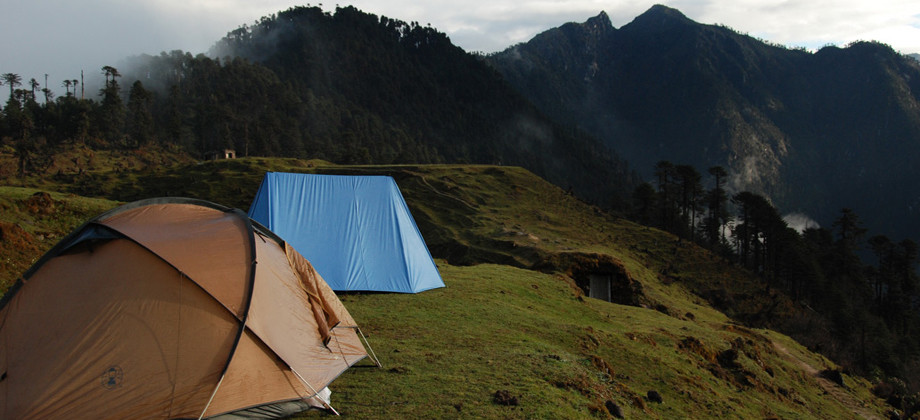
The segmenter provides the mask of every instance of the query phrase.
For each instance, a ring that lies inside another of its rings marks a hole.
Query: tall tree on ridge
[[[675,168],[675,173],[677,177],[679,192],[679,203],[681,214],[681,219],[680,234],[685,230],[689,230],[689,240],[694,240],[696,220],[696,214],[699,207],[699,197],[702,192],[701,176],[697,170],[691,165],[677,165]]]
[[[707,193],[707,215],[703,221],[703,230],[709,243],[710,250],[715,250],[718,245],[724,240],[724,229],[729,220],[729,214],[727,208],[728,196],[723,187],[723,182],[727,174],[724,168],[720,166],[715,166],[708,169],[708,173],[714,177],[715,183],[714,188]]]
[[[40,83],[34,78],[30,78],[29,84],[31,95],[33,99],[35,98],[36,90],[40,87]]]
[[[840,244],[850,252],[855,253],[858,248],[858,243],[867,230],[861,226],[862,224],[855,212],[849,208],[842,208],[840,217],[832,224],[838,231]]]
[[[646,182],[636,187],[633,193],[634,209],[634,215],[640,224],[651,225],[654,217],[653,213],[656,203],[655,191],[653,186]]]
[[[660,226],[667,231],[674,232],[676,223],[675,222],[677,209],[676,208],[676,200],[674,189],[674,180],[676,176],[675,167],[673,163],[669,161],[659,161],[655,167],[655,174],[658,179],[658,184],[660,219]]]
[[[134,146],[142,145],[150,141],[152,137],[154,129],[153,117],[151,111],[152,94],[144,88],[141,81],[138,80],[133,83],[129,93],[129,98],[127,106],[128,110],[127,129],[128,134],[132,141]]]
[[[102,69],[106,79],[105,86],[100,92],[103,97],[100,109],[100,130],[106,140],[110,142],[114,142],[118,141],[123,132],[124,118],[125,111],[121,97],[119,93],[120,89],[116,78],[121,76],[115,68],[110,66],[104,66]]]
[[[21,85],[21,78],[18,74],[10,73],[5,73],[0,77],[10,88],[10,99],[14,98],[14,92],[15,88]]]

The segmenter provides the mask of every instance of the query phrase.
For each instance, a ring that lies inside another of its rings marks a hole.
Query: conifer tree
[[[153,133],[153,117],[151,111],[152,94],[144,88],[142,82],[138,80],[133,83],[129,95],[128,106],[127,131],[129,136],[135,146],[146,144],[152,139]]]
[[[119,85],[116,78],[121,76],[115,67],[105,66],[102,69],[105,76],[105,86],[101,90],[102,102],[99,111],[98,121],[99,125],[98,129],[103,136],[110,144],[118,142],[122,139],[125,119],[125,111],[123,102],[121,98]]]
[[[708,173],[714,177],[714,187],[706,194],[707,214],[703,221],[702,228],[710,249],[714,250],[724,241],[724,228],[731,218],[727,209],[728,196],[723,186],[723,182],[728,173],[720,165],[709,168]]]

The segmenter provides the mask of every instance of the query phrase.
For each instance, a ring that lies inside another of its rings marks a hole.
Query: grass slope
[[[772,332],[741,327],[713,310],[701,309],[696,320],[679,319],[653,310],[609,303],[585,297],[566,277],[499,265],[454,266],[439,264],[447,286],[417,295],[366,294],[341,297],[364,330],[384,366],[380,369],[350,369],[332,385],[334,406],[347,416],[359,418],[570,418],[607,417],[614,403],[626,418],[854,418],[853,408],[827,395],[815,376],[802,371],[801,363],[823,367],[831,364],[784,337]],[[842,390],[854,401],[872,402],[865,381],[847,377],[848,390]],[[496,403],[496,394],[503,392],[517,400],[516,406]],[[796,357],[775,350],[774,341],[794,350]],[[651,389],[661,394],[662,403],[650,402],[647,396]],[[869,406],[866,413],[878,414],[878,407]]]
[[[115,201],[82,197],[54,192],[48,192],[31,188],[0,186],[0,290],[4,291],[41,256],[72,230],[90,218],[118,205]]]
[[[757,328],[792,317],[799,311],[788,299],[764,289],[757,279],[701,249],[661,232],[605,214],[520,168],[489,166],[334,166],[323,162],[288,159],[244,159],[84,174],[15,180],[16,184],[60,192],[35,195],[35,189],[0,188],[1,224],[16,232],[0,236],[0,261],[19,274],[59,237],[86,219],[120,202],[157,196],[188,196],[246,209],[266,171],[393,175],[399,185],[440,268],[447,287],[418,294],[347,294],[342,299],[366,333],[385,367],[350,370],[332,384],[334,406],[346,415],[361,418],[563,418],[606,417],[619,410],[628,418],[880,418],[883,409],[865,380],[844,375],[844,387],[821,378],[820,371],[837,367],[779,333]],[[618,304],[585,297],[581,288],[590,273],[611,274]],[[35,248],[6,246],[19,234],[20,243],[39,242]],[[652,389],[661,395],[661,404],[648,397]],[[3,279],[8,286],[17,273]]]

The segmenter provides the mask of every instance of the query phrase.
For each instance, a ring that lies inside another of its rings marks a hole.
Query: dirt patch
[[[0,247],[7,249],[23,249],[31,247],[34,247],[34,237],[17,225],[3,222],[0,222]]]
[[[696,354],[701,357],[708,363],[716,363],[716,352],[701,341],[695,337],[686,337],[678,343],[678,349],[688,353]]]
[[[7,258],[0,258],[0,292],[4,291],[15,282],[17,278],[23,274],[31,265],[33,260],[36,256],[41,254],[41,249],[36,245],[34,236],[24,230],[19,226],[15,224],[0,222],[0,254]]]
[[[604,359],[596,355],[592,355],[591,358],[592,365],[596,368],[609,379],[613,377],[614,373],[613,367]]]
[[[495,404],[507,406],[519,406],[519,397],[514,395],[510,391],[504,390],[498,390],[493,393],[493,401]]]
[[[643,396],[634,391],[624,384],[618,382],[612,387],[612,391],[616,394],[620,395],[623,399],[630,402],[633,407],[648,413],[649,411]]]
[[[657,347],[657,343],[651,335],[643,333],[627,332],[623,334],[630,340],[633,341],[642,342],[649,345],[653,347]]]
[[[766,336],[746,327],[734,324],[724,324],[723,330],[749,338],[749,339],[758,343],[761,349],[766,351],[770,354],[775,354],[771,340]]]
[[[871,412],[860,404],[856,399],[842,388],[823,376],[821,371],[813,366],[809,363],[793,354],[784,346],[778,342],[772,342],[773,346],[780,355],[801,368],[809,375],[814,378],[819,386],[841,404],[854,413],[854,417],[869,420],[881,420],[881,417]]]
[[[590,327],[585,328],[585,335],[582,340],[581,347],[583,351],[590,352],[595,350],[601,345],[601,340],[597,336],[595,330],[589,326]]]
[[[773,376],[773,370],[764,363],[757,345],[754,341],[739,337],[732,341],[729,348],[722,350],[718,350],[705,344],[697,338],[692,336],[683,338],[677,345],[679,350],[689,354],[697,354],[701,359],[698,366],[708,371],[715,377],[730,384],[735,387],[741,389],[751,388],[768,391],[776,391],[773,386],[760,380],[755,373],[745,368],[742,362],[742,357],[749,359],[762,368],[769,376]]]
[[[775,355],[773,347],[765,336],[759,335],[754,336],[767,340],[766,342],[761,342],[756,339],[747,339],[740,337],[735,338],[731,343],[732,350],[745,356],[756,364],[767,373],[770,377],[774,377],[774,369],[765,362],[764,353]]]
[[[552,385],[558,388],[563,389],[573,390],[587,397],[592,397],[606,394],[606,390],[604,386],[599,384],[584,374],[578,373],[573,376],[554,379],[549,381]]]
[[[42,215],[49,215],[54,213],[56,202],[52,199],[50,194],[46,192],[38,192],[23,201],[24,206],[31,214]]]

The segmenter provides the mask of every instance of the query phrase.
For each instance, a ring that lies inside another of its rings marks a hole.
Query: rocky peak
[[[678,10],[662,5],[654,5],[644,13],[637,17],[630,23],[626,26],[635,28],[648,29],[656,29],[673,27],[678,26],[682,26],[695,23]]]
[[[614,28],[608,16],[605,11],[601,11],[597,16],[590,18],[585,22],[583,26],[588,29],[592,31],[607,31]]]

